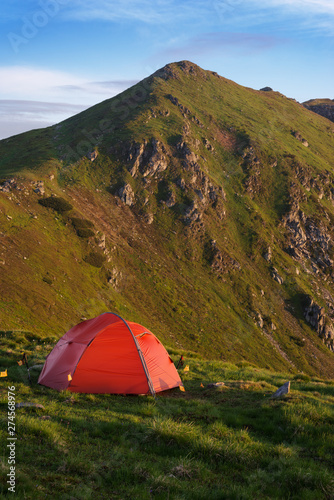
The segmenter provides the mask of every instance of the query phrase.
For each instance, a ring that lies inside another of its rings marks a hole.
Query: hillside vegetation
[[[0,281],[1,291],[0,328],[9,339],[7,332],[25,333],[52,343],[83,318],[90,318],[108,310],[145,325],[165,343],[180,350],[190,350],[202,358],[234,363],[244,360],[262,368],[325,378],[333,378],[334,304],[333,270],[334,172],[334,124],[277,92],[256,91],[239,85],[188,62],[170,64],[115,98],[103,102],[55,126],[18,135],[0,142]]]

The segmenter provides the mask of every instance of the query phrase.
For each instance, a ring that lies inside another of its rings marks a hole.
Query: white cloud
[[[35,101],[15,100],[0,100],[0,139],[15,135],[25,131],[48,126],[59,122],[85,109],[84,106],[59,103]]]
[[[57,123],[91,106],[116,95],[136,83],[136,80],[122,80],[94,81],[63,72],[24,66],[0,67],[0,115],[0,139],[35,128],[43,127]]]
[[[150,0],[96,0],[93,2],[90,0],[72,0],[68,6],[64,15],[69,18],[84,21],[89,21],[95,19],[114,21],[139,21],[150,24],[163,24],[175,21],[177,19],[191,19],[213,12],[213,2],[202,0],[158,0],[154,1]]]
[[[56,100],[63,100],[57,88],[58,86],[70,84],[75,85],[82,84],[84,80],[73,75],[51,70],[22,66],[8,66],[6,67],[0,67],[0,93],[3,98],[12,99],[34,99],[39,100],[52,98]]]
[[[49,101],[61,103],[70,100],[71,104],[87,105],[91,105],[116,95],[136,83],[136,80],[124,80],[94,81],[68,73],[32,67],[22,66],[9,66],[5,67],[0,67],[0,96],[5,99],[12,99],[42,101]]]
[[[262,11],[277,8],[293,11],[306,16],[311,12],[315,14],[325,14],[334,15],[334,0],[266,0],[266,3],[262,0],[194,0],[104,0],[73,0],[62,8],[63,15],[68,18],[82,21],[101,20],[118,22],[131,21],[139,21],[150,24],[167,24],[178,20],[189,21],[195,19],[202,22],[215,22],[215,13],[220,12],[223,17],[237,16],[243,12],[249,13],[250,10]]]
[[[32,120],[39,120],[46,115],[54,114],[55,116],[69,113],[73,114],[78,113],[84,109],[84,106],[65,103],[58,103],[38,101],[22,100],[0,100],[0,116],[15,116],[20,117],[25,116]]]
[[[321,13],[334,14],[334,4],[332,0],[267,0],[266,6],[284,7],[288,7],[291,9],[300,11],[305,12],[312,10],[314,12]],[[262,1],[260,5],[263,5]]]
[[[314,34],[324,36],[333,36],[334,32],[334,0],[268,0],[264,2],[263,0],[213,0],[212,4],[216,12],[218,21],[225,30],[230,30],[247,31],[260,29],[262,33],[265,31],[269,33],[284,33],[291,32],[294,37]]]

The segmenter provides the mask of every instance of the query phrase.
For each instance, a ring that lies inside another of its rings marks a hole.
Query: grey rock
[[[86,157],[91,161],[93,162],[97,157],[98,155],[98,151],[94,150],[92,151],[87,153]]]
[[[273,267],[272,274],[273,279],[281,285],[284,283],[284,279],[280,276],[277,269]]]
[[[130,148],[128,155],[128,161],[134,160],[133,161],[133,163],[129,170],[132,177],[135,177],[144,159],[145,153],[145,149],[147,145],[147,141],[145,139],[144,142],[140,144],[134,143]]]
[[[98,233],[98,241],[97,243],[100,248],[105,249],[106,247],[106,235],[104,233],[100,233],[99,235]]]
[[[269,246],[266,253],[265,253],[263,257],[264,257],[264,258],[267,262],[271,262],[272,256],[272,251],[270,246]]]
[[[153,138],[152,141],[153,151],[151,156],[143,172],[143,177],[149,176],[153,176],[166,170],[168,165],[167,161],[166,152],[165,146],[157,139]]]
[[[291,133],[292,133],[292,135],[306,147],[310,146],[309,145],[308,141],[304,138],[302,136],[300,132],[298,131],[293,130]]]
[[[313,328],[318,334],[325,344],[330,350],[334,351],[334,326],[332,322],[328,317],[325,312],[325,308],[318,305],[314,301],[310,296],[309,298],[309,303],[304,311],[304,315],[305,319]]]
[[[154,217],[152,213],[147,213],[149,214],[146,214],[145,218],[145,222],[149,225],[151,225],[153,223],[154,219]]]
[[[35,184],[34,192],[40,195],[44,195],[45,194],[45,190],[44,183],[43,181],[37,181],[36,186]]]
[[[135,197],[134,193],[130,184],[126,184],[121,188],[119,189],[118,194],[121,200],[127,205],[131,207],[135,204]]]
[[[288,381],[279,388],[271,397],[272,398],[279,398],[290,392],[290,381]]]
[[[262,317],[260,313],[259,312],[257,316],[258,320],[258,326],[262,329],[264,325],[264,322]]]
[[[168,197],[166,201],[165,202],[166,206],[170,208],[174,206],[176,204],[176,200],[175,195],[173,192],[170,192]]]
[[[11,179],[5,180],[0,186],[0,191],[5,192],[9,192],[17,187],[17,183],[15,179],[13,178]]]

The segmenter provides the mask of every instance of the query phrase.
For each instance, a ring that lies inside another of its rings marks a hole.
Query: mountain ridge
[[[19,329],[60,336],[66,329],[81,320],[109,309],[144,324],[169,345],[192,350],[206,357],[230,360],[244,359],[260,366],[333,376],[333,331],[334,292],[331,282],[333,270],[332,232],[334,185],[333,160],[334,132],[332,123],[278,93],[248,89],[186,61],[166,66],[124,92],[54,126],[0,141],[2,252],[2,302],[9,312],[0,316],[4,330]],[[68,200],[74,208],[64,212],[43,206],[39,201],[51,198]]]
[[[334,120],[334,100],[328,99],[329,98],[325,98],[323,99],[312,99],[303,103],[304,106],[308,109],[328,119],[333,122]]]

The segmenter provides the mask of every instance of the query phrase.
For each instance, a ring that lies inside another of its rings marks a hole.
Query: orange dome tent
[[[73,327],[61,338],[48,356],[37,383],[59,390],[68,390],[73,392],[90,393],[129,394],[143,394],[159,392],[176,387],[182,386],[182,382],[174,365],[165,348],[151,332],[137,323],[127,322],[119,316],[113,313],[104,313],[95,318],[83,322]]]

